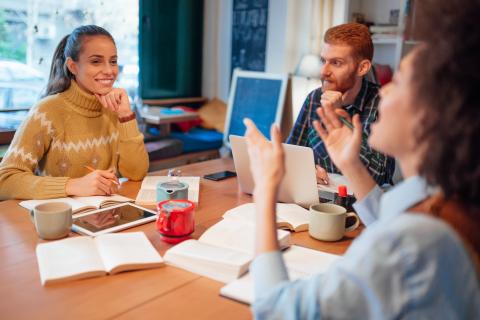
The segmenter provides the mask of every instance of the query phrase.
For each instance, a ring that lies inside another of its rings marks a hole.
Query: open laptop
[[[313,150],[307,147],[285,144],[283,144],[285,156],[285,166],[286,170],[285,175],[281,183],[278,195],[278,201],[288,203],[295,203],[303,207],[307,208],[312,204],[319,203],[319,199],[316,178]],[[245,137],[231,135],[229,136],[236,171],[240,188],[244,193],[253,194],[254,182],[250,170],[250,166]]]

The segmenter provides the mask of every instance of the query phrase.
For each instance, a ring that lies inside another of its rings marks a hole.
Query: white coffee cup
[[[35,225],[36,230],[39,237],[46,240],[50,240],[62,238],[69,234],[72,224],[72,208],[68,203],[60,202],[50,202],[36,205],[31,212],[32,219]]]
[[[318,204],[310,205],[310,214],[309,233],[313,238],[324,241],[335,241],[339,240],[344,236],[345,232],[351,231],[357,228],[360,223],[358,216],[352,212],[347,213],[345,208],[341,206],[329,203],[322,203]],[[353,225],[347,228],[345,226],[347,217],[355,217],[356,221]]]

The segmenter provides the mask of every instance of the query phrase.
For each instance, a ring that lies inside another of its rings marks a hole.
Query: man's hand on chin
[[[331,105],[334,108],[338,108],[342,107],[343,103],[343,95],[342,93],[338,91],[327,90],[321,94],[321,103],[323,107],[326,103],[327,103]]]

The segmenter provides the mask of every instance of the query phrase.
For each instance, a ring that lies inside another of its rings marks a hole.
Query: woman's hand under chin
[[[121,118],[129,116],[132,114],[129,98],[127,92],[122,88],[114,88],[109,92],[102,95],[95,93],[95,95],[100,102],[105,108],[117,113],[118,117]]]

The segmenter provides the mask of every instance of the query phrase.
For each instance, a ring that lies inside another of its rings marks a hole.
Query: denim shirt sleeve
[[[353,243],[345,255],[330,267],[327,272],[291,282],[287,281],[281,256],[278,252],[259,256],[253,264],[252,270],[257,292],[252,308],[255,319],[368,319],[405,318],[477,318],[480,314],[480,289],[473,266],[458,238],[452,240],[452,231],[447,231],[437,222],[425,221],[425,218],[412,218],[406,214],[397,217],[396,222],[386,225],[382,221],[371,226]],[[425,236],[425,230],[431,230],[428,236]],[[280,262],[281,266],[273,265]]]
[[[375,187],[369,192],[365,198],[360,201],[354,202],[353,206],[356,212],[359,216],[362,222],[367,226],[379,219],[380,209],[380,200],[383,194],[383,192],[379,186],[375,184]]]
[[[264,253],[255,258],[250,267],[250,270],[255,281],[255,296],[260,297],[263,293],[267,292],[279,283],[283,281],[288,281],[288,275],[281,252],[279,251],[274,251],[270,252]]]

